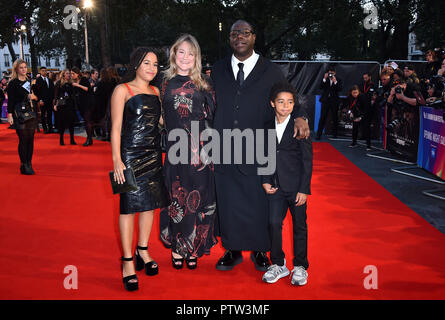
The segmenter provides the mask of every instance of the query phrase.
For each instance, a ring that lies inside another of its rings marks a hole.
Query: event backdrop
[[[420,133],[418,159],[417,164],[423,168],[434,174],[444,180],[445,180],[445,131],[444,110],[436,109],[429,107],[422,107],[421,110]]]

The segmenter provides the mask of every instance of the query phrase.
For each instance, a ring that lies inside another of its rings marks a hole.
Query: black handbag
[[[123,170],[123,173],[125,178],[125,182],[122,184],[118,184],[114,179],[114,171],[110,171],[109,173],[113,194],[128,193],[126,192],[136,191],[139,189],[137,185],[136,180],[133,169],[129,168]]]
[[[57,108],[59,109],[65,106],[66,106],[67,102],[67,99],[63,97],[59,98],[55,101],[57,102],[55,103]]]
[[[15,113],[17,120],[19,124],[23,124],[31,120],[36,119],[36,112],[34,111],[32,106],[27,97],[23,102],[19,103],[15,106]]]

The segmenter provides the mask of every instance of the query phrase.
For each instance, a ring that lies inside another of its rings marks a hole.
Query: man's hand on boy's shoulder
[[[305,139],[309,138],[310,134],[310,130],[309,125],[307,119],[302,117],[299,117],[295,119],[294,126],[294,136],[292,137],[299,139]]]
[[[267,194],[275,194],[278,189],[279,188],[276,188],[272,187],[272,185],[268,183],[265,183],[262,185],[264,189]]]
[[[307,200],[307,194],[301,193],[297,193],[296,199],[295,206],[301,206],[305,204]]]

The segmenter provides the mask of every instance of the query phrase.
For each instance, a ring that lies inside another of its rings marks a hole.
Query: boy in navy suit
[[[293,239],[294,257],[291,283],[295,285],[306,285],[308,275],[307,270],[309,265],[307,257],[307,228],[306,219],[307,197],[310,193],[313,153],[311,139],[298,140],[293,137],[294,118],[293,114],[296,98],[296,90],[288,83],[278,83],[271,89],[270,102],[275,111],[275,119],[266,125],[266,129],[275,129],[277,134],[276,171],[272,176],[263,176],[262,182],[269,199],[269,224],[271,239],[271,249],[270,256],[272,264],[263,276],[263,282],[274,283],[290,273],[286,266],[285,255],[282,248],[282,224],[289,208],[292,215],[293,229]]]

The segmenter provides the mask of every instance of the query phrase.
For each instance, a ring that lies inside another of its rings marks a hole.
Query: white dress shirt
[[[243,69],[244,75],[244,79],[247,79],[248,76],[254,68],[259,58],[259,54],[253,52],[253,54],[247,59],[243,61],[238,60],[233,54],[232,56],[231,63],[235,79],[237,78],[237,74],[239,70],[238,63],[243,63],[244,65]]]
[[[278,123],[276,116],[275,119],[275,127],[277,135],[278,141],[278,143],[280,143],[285,130],[288,123],[291,115],[289,114],[287,118],[281,123]]]

